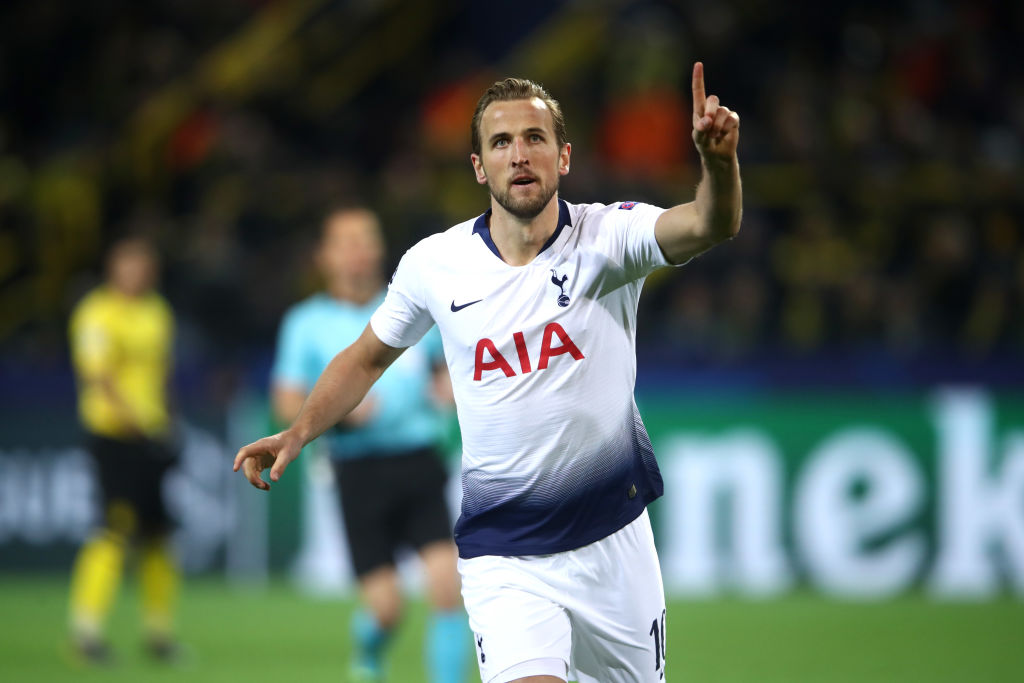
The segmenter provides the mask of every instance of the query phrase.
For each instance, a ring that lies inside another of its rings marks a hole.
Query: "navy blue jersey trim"
[[[623,516],[611,523],[592,529],[588,533],[565,539],[558,543],[517,543],[512,553],[507,544],[482,542],[477,539],[456,539],[458,554],[461,559],[468,559],[488,555],[521,557],[535,555],[548,555],[577,549],[611,536],[636,520],[648,506],[644,504],[634,505],[625,510]]]
[[[489,225],[492,210],[488,209],[486,212],[477,218],[474,224],[473,233],[479,235],[487,246],[499,259],[503,259],[491,236]],[[559,211],[558,224],[552,235],[542,247],[538,253],[538,255],[553,245],[559,236],[563,228],[567,225],[572,226],[571,217],[567,203],[563,200],[559,199]]]
[[[466,534],[460,527],[465,522],[461,517],[457,523],[454,536],[460,558],[467,559],[486,555],[509,556],[520,556],[552,554],[576,549],[608,537],[628,525],[640,516],[648,504],[661,496],[661,492],[648,491],[643,497],[639,496],[622,507],[618,514],[600,524],[573,533],[563,534],[549,538],[533,538],[526,540],[510,540],[508,530],[503,529],[483,528]],[[551,526],[558,526],[557,522]]]

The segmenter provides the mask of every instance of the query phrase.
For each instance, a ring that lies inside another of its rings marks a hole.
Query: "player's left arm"
[[[694,201],[674,207],[661,214],[655,223],[655,237],[666,258],[673,264],[679,264],[738,233],[742,214],[742,192],[737,153],[739,134],[739,115],[719,103],[718,96],[705,96],[703,64],[697,61],[694,66],[692,80],[693,104],[693,140],[701,158],[702,175]]]
[[[269,490],[271,485],[261,479],[260,474],[264,469],[271,468],[270,479],[277,482],[288,464],[297,458],[303,447],[337,423],[363,400],[372,385],[405,349],[387,346],[377,336],[368,324],[362,334],[356,341],[333,358],[314,385],[297,416],[289,428],[279,433],[259,440],[241,448],[236,455],[233,466],[234,472],[241,470],[252,485],[263,490]]]

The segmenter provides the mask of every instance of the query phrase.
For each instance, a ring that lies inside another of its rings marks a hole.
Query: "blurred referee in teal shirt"
[[[382,681],[382,654],[401,616],[402,602],[394,551],[403,545],[414,549],[422,560],[432,612],[427,632],[426,659],[432,683],[455,683],[464,681],[471,636],[462,607],[450,519],[444,495],[447,473],[436,449],[444,428],[438,403],[451,403],[451,387],[445,367],[439,334],[435,328],[417,345],[407,350],[379,379],[365,401],[325,436],[339,491],[351,556],[365,609],[357,610],[351,626],[356,652],[350,676],[352,681]],[[386,294],[380,270],[384,257],[384,245],[377,215],[363,207],[332,211],[325,220],[316,258],[327,289],[295,305],[286,313],[280,330],[272,380],[273,407],[277,418],[288,424],[296,417],[306,396],[331,359],[359,337]]]

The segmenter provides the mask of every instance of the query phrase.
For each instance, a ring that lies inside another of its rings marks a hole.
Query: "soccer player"
[[[161,495],[161,481],[176,459],[167,394],[167,382],[172,360],[173,315],[168,303],[154,290],[158,267],[157,253],[146,239],[131,237],[115,243],[108,254],[106,283],[89,292],[76,307],[70,321],[70,344],[78,385],[80,418],[87,436],[88,450],[94,459],[102,492],[103,512],[101,525],[79,552],[73,568],[70,593],[70,632],[75,655],[89,663],[108,664],[113,656],[104,635],[104,623],[120,585],[126,552],[133,541],[139,545],[138,567],[147,650],[155,659],[175,661],[182,653],[173,636],[173,618],[180,575],[167,538],[172,526]]]
[[[472,164],[478,183],[488,185],[492,205],[486,213],[419,242],[404,255],[383,302],[358,340],[331,360],[290,429],[241,448],[234,464],[257,489],[271,488],[260,476],[265,468],[276,482],[304,444],[355,408],[382,371],[436,323],[442,335],[463,437],[463,506],[455,530],[464,601],[475,636],[480,672],[484,683],[578,681],[607,683],[664,680],[665,601],[646,505],[662,494],[662,480],[633,397],[635,377],[635,318],[644,277],[658,267],[681,263],[738,233],[741,215],[741,190],[737,152],[739,117],[705,92],[703,64],[695,63],[692,76],[693,140],[701,157],[702,173],[695,200],[666,210],[635,202],[575,205],[558,198],[559,177],[569,172],[571,150],[559,104],[539,85],[521,78],[498,81],[481,96],[472,123]]]
[[[432,609],[426,643],[428,668],[435,683],[458,683],[465,679],[470,642],[459,595],[456,549],[451,537],[451,524],[445,499],[446,472],[435,449],[443,430],[437,403],[451,402],[451,390],[438,336],[434,333],[412,348],[385,372],[365,399],[326,434],[326,441],[341,496],[341,505],[352,558],[365,610],[356,611],[350,628],[357,649],[351,678],[358,680],[381,680],[383,651],[400,617],[402,601],[394,553],[403,544],[416,550],[423,563]],[[363,207],[330,212],[324,223],[316,259],[327,289],[296,305],[288,312],[281,327],[272,380],[272,397],[275,415],[287,424],[296,418],[306,396],[325,367],[340,350],[357,339],[385,297],[381,272],[384,244],[376,215]]]

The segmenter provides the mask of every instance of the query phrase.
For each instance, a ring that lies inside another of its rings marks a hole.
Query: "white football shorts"
[[[665,600],[660,568],[647,510],[637,519],[608,537],[577,549],[554,554],[531,556],[483,556],[459,561],[463,597],[476,643],[478,664],[483,683],[506,683],[529,675],[549,675],[585,683],[656,683],[665,678]]]

